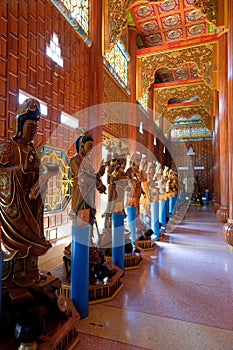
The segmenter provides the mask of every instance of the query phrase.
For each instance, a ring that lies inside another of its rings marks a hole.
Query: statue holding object
[[[48,329],[57,329],[57,323],[68,318],[71,314],[77,316],[77,312],[73,310],[72,303],[58,293],[61,287],[61,281],[49,273],[45,274],[41,273],[38,268],[38,257],[46,253],[52,245],[45,239],[43,227],[44,200],[47,183],[50,177],[56,175],[59,165],[48,164],[43,167],[33,143],[36,136],[40,117],[40,105],[38,101],[32,98],[28,98],[20,105],[14,119],[13,134],[12,138],[0,144],[0,211],[2,250],[4,254],[2,281],[2,298],[3,302],[0,332],[0,338],[5,342],[12,338],[14,331],[17,341],[24,343],[35,343],[42,333],[47,334]]]
[[[40,274],[38,268],[38,257],[47,252],[51,245],[44,237],[43,224],[43,212],[44,208],[43,201],[45,194],[46,186],[49,178],[55,175],[58,170],[57,166],[48,166],[46,170],[41,169],[40,159],[34,147],[33,142],[37,132],[40,115],[40,106],[38,101],[34,99],[28,99],[19,107],[14,120],[14,134],[12,138],[4,142],[0,146],[0,167],[1,171],[0,178],[0,218],[2,225],[2,247],[4,254],[3,282],[3,287],[18,286],[29,286],[40,280]]]
[[[104,224],[105,229],[111,229],[112,225],[112,213],[123,213],[126,218],[124,206],[124,200],[125,188],[128,181],[128,177],[125,171],[126,164],[127,160],[127,155],[129,154],[128,147],[122,147],[120,140],[119,143],[116,145],[110,143],[108,146],[108,155],[106,163],[108,167],[107,177],[108,189],[108,199],[107,206],[105,212],[102,216],[106,218]]]
[[[90,157],[93,146],[93,142],[94,140],[90,134],[86,131],[82,129],[77,129],[78,133],[80,134],[76,140],[76,149],[77,153],[72,156],[70,160],[71,177],[73,181],[71,192],[72,199],[71,204],[72,211],[69,216],[74,220],[75,225],[81,211],[85,211],[85,210],[89,212],[86,223],[92,225],[97,224],[96,221],[95,191],[97,189],[100,194],[106,193],[106,186],[102,182],[101,177],[104,175],[106,166],[102,163],[97,173],[94,169]]]

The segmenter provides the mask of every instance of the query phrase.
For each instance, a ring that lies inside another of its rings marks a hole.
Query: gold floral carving
[[[127,24],[128,22],[128,11],[131,6],[139,0],[108,0],[108,16],[107,20],[109,24],[109,45],[110,45],[108,49],[109,50],[115,45],[121,36],[123,30]],[[146,2],[153,3],[160,3],[163,1],[159,0],[149,0]]]
[[[130,6],[134,1],[132,0],[108,0],[108,16],[107,20],[109,24],[109,45],[110,45],[109,49],[110,49],[116,44],[119,39],[121,35],[123,30],[127,24],[128,16],[128,9]]]
[[[198,96],[200,99],[200,101],[209,113],[211,113],[211,108],[210,104],[212,93],[211,88],[208,86],[203,82],[202,83],[177,86],[175,87],[158,88],[157,91],[158,91],[156,104],[159,109],[158,111],[161,115],[167,106],[168,102],[169,99],[176,98],[182,101],[188,100],[194,96]]]
[[[138,95],[142,95],[147,92],[151,85],[154,81],[155,75],[156,70],[160,68],[167,67],[171,69],[177,69],[182,67],[184,62],[193,62],[197,65],[198,69],[198,76],[204,79],[207,85],[211,86],[212,82],[213,70],[213,60],[214,44],[207,44],[194,47],[185,48],[181,49],[171,52],[157,52],[151,55],[152,56],[141,57],[137,60],[141,61],[141,70],[142,74],[141,85],[141,90]]]
[[[181,117],[189,119],[190,118],[194,115],[198,115],[200,116],[203,123],[209,130],[211,126],[210,123],[211,117],[210,115],[205,109],[202,105],[187,106],[187,107],[184,105],[180,107],[168,108],[166,112],[166,118],[173,124],[176,117]]]
[[[217,4],[217,0],[194,0],[194,6],[201,11],[201,13],[205,15],[208,22],[211,23],[216,24],[217,20],[217,8],[218,8]]]

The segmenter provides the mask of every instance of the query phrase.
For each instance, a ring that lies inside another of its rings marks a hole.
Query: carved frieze
[[[190,118],[194,115],[198,115],[201,119],[205,127],[206,127],[211,130],[211,124],[210,122],[212,118],[211,117],[209,113],[205,109],[202,105],[196,105],[186,106],[185,105],[178,107],[168,108],[166,112],[166,117],[173,125],[175,118],[180,117],[189,119]]]
[[[212,82],[213,74],[213,63],[214,44],[207,44],[194,47],[185,48],[177,50],[170,52],[157,52],[150,56],[143,57],[139,57],[138,60],[141,61],[141,72],[142,76],[141,83],[141,90],[138,95],[140,95],[147,92],[153,82],[154,82],[156,70],[162,67],[167,67],[177,69],[183,65],[183,62],[193,62],[197,64],[198,70],[198,75],[204,79],[207,85],[211,86]]]
[[[217,11],[218,7],[217,4],[217,0],[194,0],[194,6],[201,11],[201,13],[205,15],[208,22],[215,24],[217,20],[217,16],[218,12]]]
[[[168,99],[176,98],[182,101],[189,100],[195,96],[198,97],[203,106],[207,111],[211,113],[211,100],[212,92],[210,87],[203,82],[204,83],[195,84],[172,86],[174,87],[161,88],[157,89],[157,99],[156,104],[158,107],[158,111],[161,115],[162,114],[168,103]]]

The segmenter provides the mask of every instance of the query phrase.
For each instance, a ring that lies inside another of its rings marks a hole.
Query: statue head
[[[13,123],[13,138],[16,139],[21,137],[22,136],[23,126],[26,120],[32,120],[38,122],[39,122],[41,113],[40,110],[40,105],[39,101],[33,98],[28,98],[20,105],[16,113]]]
[[[85,144],[89,143],[93,143],[94,140],[91,135],[87,132],[83,130],[83,133],[79,136],[78,137],[76,140],[75,146],[76,144],[76,149],[77,153],[84,153],[82,152],[87,153],[85,152],[84,151]]]
[[[130,166],[134,167],[139,168],[140,163],[141,159],[141,153],[136,152],[132,154],[130,161]]]

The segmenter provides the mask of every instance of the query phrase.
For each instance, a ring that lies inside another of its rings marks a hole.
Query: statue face
[[[86,155],[91,151],[93,146],[93,142],[92,141],[88,141],[86,142],[85,142],[83,150],[84,150],[84,154],[86,154]]]
[[[23,134],[22,138],[26,139],[25,140],[25,141],[30,142],[34,139],[37,133],[38,126],[38,122],[37,122],[33,120],[26,120],[23,125]]]

